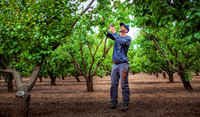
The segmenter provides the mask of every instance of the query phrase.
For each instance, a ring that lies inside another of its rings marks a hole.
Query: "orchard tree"
[[[103,61],[108,53],[114,42],[111,40],[106,38],[104,34],[104,33],[111,23],[116,26],[116,30],[119,29],[119,23],[123,21],[125,22],[129,22],[129,11],[125,7],[121,5],[120,1],[115,1],[113,5],[111,5],[111,2],[107,0],[103,1],[99,1],[99,3],[96,8],[94,8],[90,13],[90,11],[84,15],[80,21],[79,19],[79,21],[75,27],[74,31],[70,37],[67,40],[68,45],[66,45],[66,51],[68,51],[74,65],[74,66],[81,75],[85,77],[86,81],[87,89],[88,92],[92,92],[94,91],[93,87],[93,83],[92,79],[100,65]],[[94,34],[93,35],[94,32],[93,28],[98,28],[98,33]],[[78,61],[80,61],[84,64],[79,64],[81,63]],[[70,46],[69,44],[73,45],[74,46]],[[117,10],[117,12],[114,11]]]
[[[92,0],[88,6],[79,14],[78,11],[79,11],[78,6],[85,0],[75,2],[71,2],[67,0],[63,1],[59,0],[37,1],[33,0],[25,1],[21,1],[17,2],[9,0],[9,1],[3,0],[0,4],[0,17],[1,21],[0,30],[0,66],[1,64],[0,72],[4,73],[8,73],[12,74],[16,84],[17,91],[16,96],[14,100],[13,116],[28,116],[30,97],[29,93],[32,89],[35,83],[45,57],[49,55],[53,51],[62,43],[66,41],[66,37],[70,34],[78,20],[80,20],[83,15],[90,7],[95,0]],[[25,84],[22,82],[21,71],[18,69],[20,65],[19,63],[29,65],[32,72],[30,76],[30,80]]]
[[[85,35],[85,36],[81,38],[79,36],[79,42],[74,42],[74,39],[70,40],[74,47],[68,46],[66,46],[66,50],[70,53],[69,54],[74,66],[79,73],[86,79],[87,90],[88,92],[92,92],[94,91],[93,86],[93,82],[92,80],[94,75],[95,75],[98,68],[106,56],[112,45],[113,44],[106,44],[107,40],[107,38],[105,38],[99,39],[99,37],[94,35],[93,36],[89,35],[90,36]],[[99,46],[104,46],[104,49],[102,50],[99,49]],[[102,51],[102,54],[97,54],[97,51]],[[95,39],[96,41],[92,40]],[[88,42],[83,42],[86,41]],[[107,45],[108,47],[105,46]],[[83,34],[82,32],[81,34]],[[76,38],[75,36],[74,38]]]
[[[189,90],[193,90],[193,89],[190,83],[190,75],[189,70],[192,66],[194,62],[199,60],[199,54],[197,54],[200,49],[199,47],[200,39],[200,33],[199,29],[200,25],[200,14],[199,9],[200,1],[195,0],[189,1],[185,0],[175,1],[168,0],[166,1],[162,0],[160,1],[152,0],[154,1],[146,0],[141,0],[139,1],[135,1],[131,4],[134,6],[126,5],[133,10],[132,14],[134,17],[135,25],[140,26],[138,27],[143,27],[144,31],[149,37],[149,39],[153,40],[157,47],[164,57],[170,67],[178,73],[183,83],[185,89]],[[168,52],[168,45],[171,47],[172,51]],[[172,63],[173,60],[175,60],[175,63]],[[168,33],[162,33],[166,31]],[[166,35],[164,36],[161,35]]]
[[[148,35],[144,35],[144,32],[140,32],[142,33],[137,37],[139,38],[136,38],[136,44],[138,45],[137,47],[138,51],[137,49],[137,55],[141,57],[142,59],[142,56],[146,56],[146,59],[148,59],[144,61],[149,61],[151,68],[153,67],[154,69],[153,73],[154,72],[158,72],[158,70],[161,71],[163,70],[166,71],[169,77],[169,81],[170,83],[174,82],[173,75],[175,71],[169,67],[169,66],[165,60],[164,62],[164,58],[160,52],[157,48],[155,43],[150,39],[149,39]],[[167,48],[169,52],[170,52],[171,48]],[[175,62],[171,60],[171,63]],[[148,68],[148,70],[152,70],[150,69]],[[143,51],[140,51],[141,50]]]

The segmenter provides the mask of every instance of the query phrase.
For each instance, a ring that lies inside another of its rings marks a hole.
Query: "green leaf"
[[[192,39],[192,34],[185,37],[185,38],[189,41]]]
[[[17,45],[19,43],[15,41],[14,40],[13,45]]]
[[[192,22],[188,22],[187,21],[186,26],[190,27]]]
[[[194,13],[200,17],[200,12],[196,12],[198,13]]]
[[[200,32],[198,32],[194,34],[194,37],[198,39],[200,39]]]

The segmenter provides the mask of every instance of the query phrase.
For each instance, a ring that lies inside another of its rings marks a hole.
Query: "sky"
[[[129,27],[130,30],[129,31],[127,35],[132,36],[130,37],[134,40],[139,32],[141,30],[139,28],[135,27]],[[91,1],[92,0],[88,0],[82,4],[81,3],[81,7],[83,5],[85,9],[87,6]],[[94,7],[98,6],[97,5],[97,0],[95,0],[93,4],[91,5]],[[94,28],[94,31],[98,32],[98,28]],[[124,2],[126,0],[121,0],[121,2]],[[131,0],[131,1],[132,1],[133,0]],[[131,17],[131,16],[130,15],[130,17]]]

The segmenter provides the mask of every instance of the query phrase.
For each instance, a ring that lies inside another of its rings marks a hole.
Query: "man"
[[[128,25],[127,25],[122,22],[121,24],[120,22],[120,30],[119,28],[120,35],[117,34],[115,30],[114,26],[111,25],[109,31],[113,32],[111,33],[107,31],[107,32],[106,36],[110,38],[115,41],[112,58],[114,65],[112,66],[111,77],[111,86],[110,91],[111,105],[109,105],[109,108],[113,109],[117,107],[118,101],[118,91],[119,79],[121,79],[121,84],[123,100],[123,105],[121,109],[122,111],[126,111],[128,108],[130,94],[129,87],[128,78],[128,74],[130,66],[128,62],[129,60],[127,57],[127,55],[130,43],[131,43],[131,37],[127,35],[125,35],[129,32],[129,28]]]

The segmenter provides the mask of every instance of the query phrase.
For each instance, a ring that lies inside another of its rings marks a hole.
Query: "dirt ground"
[[[185,91],[181,81],[177,74],[174,74],[175,79],[175,83],[168,83],[168,79],[164,79],[160,73],[160,77],[156,78],[155,76],[142,73],[138,74],[129,76],[129,80],[130,92],[131,92],[129,109],[125,112],[121,112],[120,108],[122,104],[122,95],[120,85],[119,88],[119,104],[117,109],[111,110],[106,107],[110,102],[109,92],[110,84],[110,77],[98,78],[100,77],[94,77],[94,88],[95,92],[86,92],[86,86],[85,79],[81,77],[81,82],[77,82],[74,77],[68,77],[64,80],[57,78],[56,82],[56,86],[50,86],[50,79],[43,79],[43,82],[39,82],[39,78],[31,92],[31,98],[29,116],[32,117],[200,117],[200,76],[196,76],[190,81],[195,91]],[[0,80],[0,117],[6,117],[11,115],[13,104],[14,97],[16,92],[8,93],[4,80]],[[28,78],[23,78],[24,82],[28,82]]]

